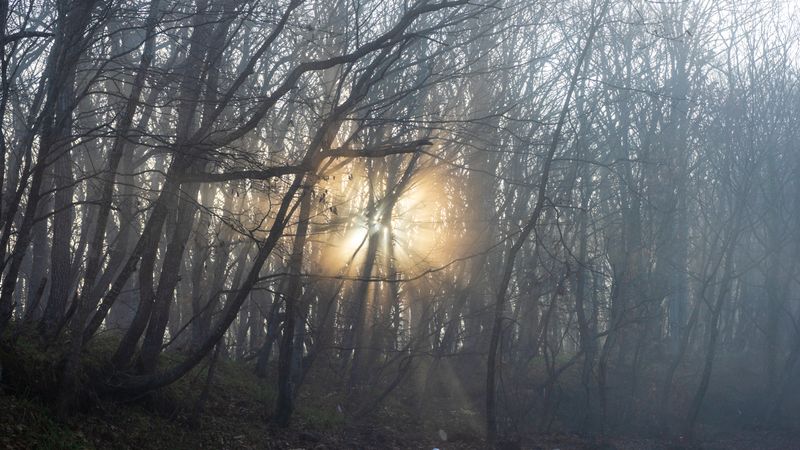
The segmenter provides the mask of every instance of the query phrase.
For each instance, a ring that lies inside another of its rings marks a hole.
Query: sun
[[[375,258],[392,258],[394,268],[411,277],[444,262],[448,253],[450,237],[444,222],[449,214],[447,200],[439,191],[437,179],[430,171],[420,170],[399,194],[394,202],[388,201],[386,197],[373,198],[372,208],[369,201],[369,180],[365,177],[358,177],[350,175],[331,177],[323,189],[337,201],[336,225],[329,232],[323,252],[323,266],[328,274],[351,275],[358,273],[366,255],[370,252],[376,252]]]

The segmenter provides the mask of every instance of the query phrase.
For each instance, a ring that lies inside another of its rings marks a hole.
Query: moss
[[[218,385],[222,391],[245,397],[251,398],[256,402],[265,405],[273,405],[277,397],[277,393],[273,384],[268,380],[257,377],[249,366],[236,362],[223,360],[218,362],[217,371],[215,377]]]
[[[304,428],[319,430],[330,430],[338,428],[345,424],[344,416],[336,408],[326,407],[321,407],[317,405],[313,407],[300,406],[296,412],[296,420],[304,425]]]
[[[5,345],[0,346],[0,364],[2,364],[2,382],[13,391],[39,397],[53,398],[57,390],[60,373],[60,355],[56,348],[43,348],[37,339],[21,335],[13,347]]]

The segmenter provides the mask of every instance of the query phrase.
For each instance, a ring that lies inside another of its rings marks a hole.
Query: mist
[[[3,0],[0,10],[2,33],[0,118],[0,446],[11,448],[460,448],[535,449],[800,448],[800,184],[800,5],[790,1],[678,0]]]

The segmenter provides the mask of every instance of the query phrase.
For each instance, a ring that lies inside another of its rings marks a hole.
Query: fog
[[[800,448],[800,263],[800,82],[798,37],[800,5],[791,1],[653,0],[9,0],[2,3],[2,159],[0,167],[0,392],[10,407],[1,413],[10,447],[46,446],[56,429],[60,448],[201,448]],[[140,430],[110,411],[139,415],[152,429],[174,429],[140,441]]]

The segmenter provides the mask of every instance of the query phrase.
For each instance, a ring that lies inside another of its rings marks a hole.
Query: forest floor
[[[485,442],[476,437],[443,442],[437,433],[400,431],[395,424],[378,425],[374,424],[325,423],[326,418],[301,413],[290,429],[279,429],[264,420],[263,408],[242,400],[218,401],[210,402],[203,417],[196,423],[183,413],[172,417],[153,411],[145,405],[105,404],[90,411],[73,415],[65,421],[56,421],[49,407],[41,401],[5,393],[0,395],[0,448],[11,449],[287,449],[485,449]],[[800,449],[800,437],[771,432],[744,432],[690,445],[667,440],[626,438],[610,439],[603,442],[597,442],[575,436],[554,434],[532,437],[511,448],[559,450],[575,449],[634,450],[642,449],[665,450],[688,448],[721,450],[754,449],[785,450]]]
[[[205,401],[201,405],[197,398],[206,383],[206,368],[202,367],[180,382],[145,397],[126,402],[94,399],[91,405],[65,419],[57,420],[52,409],[52,395],[42,387],[54,373],[52,354],[29,351],[15,354],[28,360],[9,363],[7,354],[0,353],[7,373],[16,371],[17,382],[10,385],[0,382],[0,448],[17,449],[358,449],[478,449],[487,447],[482,435],[482,422],[473,405],[448,403],[446,409],[412,408],[401,390],[357,420],[341,409],[346,400],[327,384],[330,376],[310,377],[298,403],[291,427],[282,430],[269,421],[274,400],[273,380],[257,378],[249,365],[225,361],[218,364]],[[506,448],[544,449],[548,450],[585,449],[623,450],[646,449],[660,450],[690,448],[721,450],[730,449],[800,450],[800,435],[787,432],[743,430],[707,432],[702,440],[690,443],[668,439],[645,439],[632,436],[594,440],[570,434],[537,434],[528,436]],[[28,387],[19,383],[20,372],[28,379]]]

